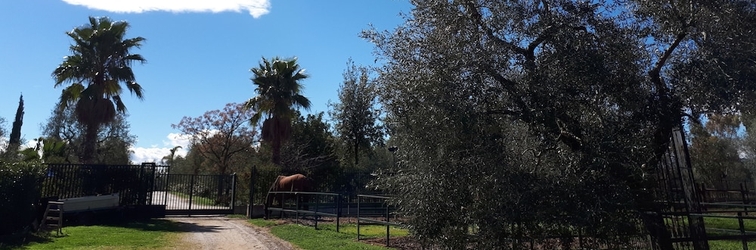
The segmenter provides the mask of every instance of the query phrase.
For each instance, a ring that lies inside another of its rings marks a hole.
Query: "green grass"
[[[248,221],[250,223],[257,226],[262,227],[272,227],[279,224],[281,223],[278,223],[274,220],[255,219],[252,219]]]
[[[704,224],[707,229],[712,228],[735,230],[740,230],[738,219],[734,218],[705,217],[704,217]],[[742,242],[738,240],[709,240],[710,249],[742,249]],[[744,219],[743,224],[746,231],[756,231],[756,220],[748,219]],[[712,231],[706,231],[709,236],[727,235],[724,233],[716,232]],[[756,249],[756,242],[751,241],[747,243],[749,249]]]
[[[360,236],[366,238],[370,238],[385,237],[386,233],[386,227],[379,225],[360,225]],[[350,235],[356,239],[357,235],[357,228],[356,224],[342,224],[339,228],[340,233]],[[401,237],[409,235],[409,231],[405,229],[394,226],[390,226],[390,233],[391,237]],[[327,224],[319,224],[318,227],[319,229],[324,230],[336,231],[336,225],[329,223]]]
[[[718,228],[725,229],[740,230],[738,219],[734,218],[728,218],[708,217],[704,217],[704,223],[707,228]],[[745,219],[743,220],[745,231],[756,231],[756,220],[750,219]]]
[[[283,224],[274,220],[254,219],[249,221],[250,223],[258,226],[270,228],[272,234],[297,246],[305,250],[348,249],[391,249],[383,247],[376,246],[357,241],[357,231],[356,224],[344,224],[340,225],[340,232],[336,232],[336,225],[332,223],[323,223],[318,225],[319,231],[313,227],[293,224]],[[365,238],[370,238],[385,237],[385,226],[373,225],[360,225],[360,235]],[[407,236],[408,230],[392,226],[390,232],[392,237]]]
[[[345,250],[354,249],[362,249],[371,250],[386,249],[388,248],[357,242],[355,236],[346,234],[338,233],[334,231],[324,230],[315,230],[313,227],[291,224],[282,225],[271,227],[271,233],[278,237],[306,250],[334,250],[341,249]]]
[[[152,220],[145,222],[137,222],[118,225],[94,226],[81,226],[63,227],[63,236],[55,236],[54,232],[51,237],[34,239],[27,245],[11,247],[5,249],[27,249],[31,250],[42,249],[150,249],[170,247],[175,247],[174,243],[178,242],[179,232],[182,231],[180,225],[166,220]]]
[[[214,206],[216,205],[214,201],[212,199],[195,195],[193,195],[192,198],[192,204],[203,205],[210,206]],[[176,196],[186,200],[188,203],[190,196],[187,194],[179,192],[171,191],[170,193]]]
[[[735,250],[743,249],[741,241],[731,240],[721,240],[711,241],[710,239],[709,244],[710,249],[714,250],[718,250],[723,249],[721,250],[730,249],[737,249]],[[748,242],[747,245],[748,245],[748,249],[752,249],[756,248],[756,242]]]

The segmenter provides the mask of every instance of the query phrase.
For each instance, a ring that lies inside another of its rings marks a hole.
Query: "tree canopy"
[[[185,117],[177,124],[172,125],[173,128],[178,129],[184,134],[191,137],[191,150],[201,156],[211,161],[210,163],[217,174],[228,174],[227,170],[234,155],[246,153],[252,149],[257,132],[248,122],[255,112],[244,108],[243,104],[235,103],[229,103],[221,110],[213,110],[205,112],[202,116],[196,117]]]
[[[338,94],[339,98],[339,102],[330,104],[332,109],[330,115],[335,122],[335,131],[340,138],[344,145],[351,153],[354,158],[354,165],[359,164],[359,159],[360,153],[371,150],[373,145],[382,145],[383,141],[383,129],[378,120],[380,115],[377,105],[377,95],[374,80],[370,78],[370,73],[367,67],[357,67],[351,59],[347,64],[347,68],[343,74],[344,80],[340,87]]]
[[[400,170],[397,174],[381,176],[382,187],[396,193],[403,212],[412,216],[411,227],[419,238],[454,248],[464,248],[466,231],[462,225],[474,224],[480,227],[480,238],[475,242],[484,248],[509,244],[501,241],[509,236],[559,234],[569,231],[584,231],[603,239],[638,231],[631,211],[657,210],[647,189],[654,168],[665,152],[673,129],[682,125],[686,117],[696,117],[700,114],[751,110],[756,78],[755,21],[756,5],[748,1],[520,1],[467,0],[457,1],[415,0],[405,23],[391,31],[366,30],[362,35],[375,44],[379,58],[386,62],[379,72],[380,99],[387,112],[386,124],[391,125],[391,141],[399,146]],[[661,222],[644,221],[646,231]],[[669,241],[660,243],[663,248],[672,247]]]

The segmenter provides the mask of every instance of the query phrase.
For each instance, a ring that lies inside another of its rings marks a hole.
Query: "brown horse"
[[[290,199],[295,199],[295,195],[291,194],[271,194],[270,192],[278,191],[299,192],[309,192],[313,191],[314,186],[311,179],[301,174],[296,174],[289,176],[278,176],[270,188],[266,198],[265,208],[272,207],[274,200],[277,201],[279,207],[282,207],[285,202]],[[309,202],[309,195],[300,195],[300,202],[305,203]],[[309,206],[304,205],[297,209],[307,210]],[[265,210],[266,218],[268,218],[269,212],[266,208]]]

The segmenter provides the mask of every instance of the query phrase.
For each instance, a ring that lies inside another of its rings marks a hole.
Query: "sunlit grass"
[[[336,225],[333,223],[320,223],[317,230],[311,226],[307,226],[292,224],[281,224],[285,222],[275,220],[253,219],[248,221],[257,226],[269,228],[272,234],[297,246],[303,249],[321,250],[330,249],[390,249],[357,241],[357,225],[352,223],[340,225],[339,232],[336,232]],[[386,237],[386,227],[378,225],[360,225],[360,236],[364,238]],[[390,230],[391,237],[409,236],[408,230],[391,225]]]
[[[7,249],[28,249],[32,250],[39,249],[155,249],[174,248],[180,245],[180,232],[182,232],[180,226],[171,221],[163,220],[151,220],[146,222],[136,222],[119,225],[93,226],[72,226],[63,228],[64,236],[57,236],[53,233],[50,237],[37,239],[27,245],[11,247]]]

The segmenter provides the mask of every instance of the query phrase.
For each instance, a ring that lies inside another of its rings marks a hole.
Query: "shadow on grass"
[[[36,233],[30,233],[26,235],[13,235],[0,237],[0,250],[23,249],[23,246],[30,243],[45,243],[52,242],[52,239],[58,237],[65,237],[63,236],[56,236],[47,232],[38,232]]]
[[[183,222],[164,219],[151,219],[147,220],[144,220],[128,222],[112,223],[102,224],[102,226],[119,227],[134,229],[145,231],[174,232],[215,232],[219,231],[219,227],[215,226],[203,226],[192,223]]]
[[[63,227],[63,235],[58,235],[54,232],[39,232],[21,236],[17,235],[12,238],[8,237],[0,237],[0,250],[26,249],[24,246],[33,243],[40,243],[40,244],[52,242],[57,238],[67,237],[65,228],[74,227],[98,226],[105,227],[116,227],[125,228],[143,231],[160,232],[174,232],[178,233],[187,232],[217,232],[220,228],[216,226],[203,226],[192,223],[182,222],[163,219],[146,219],[148,220],[124,221],[112,221],[88,225],[72,225]]]

